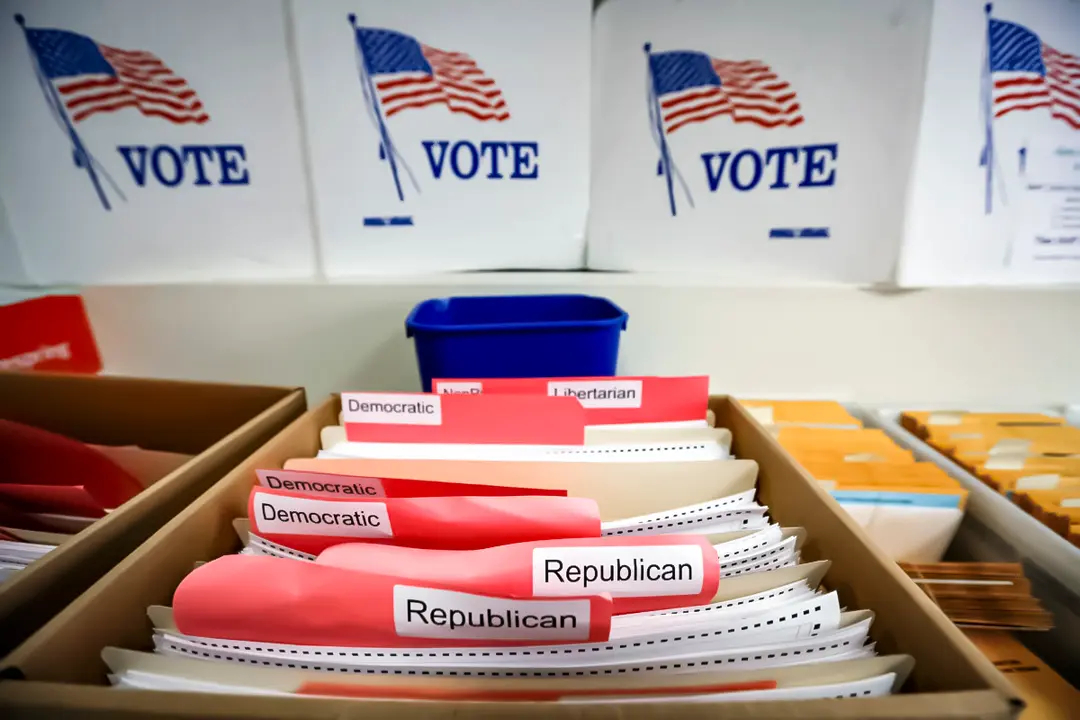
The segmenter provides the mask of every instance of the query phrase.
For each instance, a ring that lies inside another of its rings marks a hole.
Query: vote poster
[[[593,174],[589,230],[588,267],[609,270],[704,272],[734,281],[817,281],[872,282],[890,276],[902,233],[903,203],[918,123],[931,5],[930,1],[795,0],[610,0],[597,9],[594,32]]]
[[[190,0],[183,2],[128,0],[2,0],[0,6],[0,198],[26,274],[36,283],[129,283],[306,277],[314,275],[314,246],[302,159],[297,103],[291,79],[283,4],[248,0]]]
[[[898,283],[910,286],[1059,283],[1080,281],[1080,4],[1072,0],[999,0],[991,4],[976,0],[959,0],[935,3],[927,70],[926,88]]]
[[[591,0],[328,0],[292,3],[300,77],[322,256],[328,276],[451,270],[580,268],[584,259],[584,237],[589,187],[589,89]]]

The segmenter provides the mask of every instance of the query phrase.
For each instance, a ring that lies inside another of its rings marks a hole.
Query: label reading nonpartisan
[[[441,399],[438,395],[393,393],[344,393],[342,397],[344,423],[426,425],[442,425]]]
[[[386,496],[381,480],[376,478],[355,477],[322,473],[315,473],[281,470],[255,470],[261,486],[274,489],[337,497],[353,496],[371,498],[381,498]]]
[[[346,502],[307,498],[290,497],[257,492],[254,499],[253,508],[256,517],[251,518],[259,534],[270,533],[297,535],[339,536],[362,538],[391,538],[393,534],[386,504],[382,502]]]
[[[533,594],[537,596],[578,596],[606,592],[614,596],[638,597],[697,594],[702,591],[704,579],[703,549],[697,545],[668,545],[664,546],[548,547],[533,549]]]
[[[449,639],[481,639],[571,641],[589,639],[591,603],[586,599],[557,601],[517,600],[489,597],[454,591],[396,585],[394,589],[394,621],[398,636]]]
[[[483,392],[482,383],[478,381],[457,382],[449,381],[435,381],[434,391],[438,394],[480,394]]]
[[[571,381],[551,380],[548,384],[548,395],[558,397],[576,397],[584,408],[640,408],[642,404],[642,380],[605,380]]]

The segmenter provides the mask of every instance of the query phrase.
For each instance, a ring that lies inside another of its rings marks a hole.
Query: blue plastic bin
[[[628,314],[606,298],[583,295],[523,295],[439,298],[426,300],[415,307],[406,320],[406,337],[414,337],[420,374],[425,391],[430,391],[432,378],[559,377],[584,376],[610,376],[615,375],[620,334],[627,326]]]

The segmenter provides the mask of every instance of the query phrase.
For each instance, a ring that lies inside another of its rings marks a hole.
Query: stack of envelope
[[[899,446],[883,430],[866,428],[838,402],[826,401],[740,400],[758,420],[767,426],[781,444],[841,505],[870,535],[887,555],[898,561],[923,563],[940,561],[959,527],[967,500],[967,493],[958,482],[933,463],[917,462],[912,452]]]
[[[1068,425],[1063,417],[1042,413],[980,413],[961,411],[903,412],[900,422],[909,430],[949,457],[1058,533],[1076,544],[1080,543],[1080,428]]]
[[[958,627],[1009,630],[1049,630],[1053,628],[1053,617],[1031,593],[1031,583],[1024,574],[1022,565],[1018,563],[966,562],[948,562],[927,564],[901,563],[901,567]]]
[[[343,393],[343,426],[325,429],[320,454],[256,471],[246,516],[233,522],[243,549],[194,568],[175,590],[171,607],[151,607],[154,653],[106,648],[112,682],[118,687],[265,694],[316,694],[403,700],[543,701],[580,704],[649,701],[711,702],[878,696],[898,691],[913,666],[910,656],[877,656],[868,638],[873,612],[842,607],[836,593],[820,588],[829,561],[800,563],[804,529],[778,525],[755,499],[757,463],[730,457],[730,433],[706,424],[706,378],[581,378],[557,382],[578,384],[576,398],[551,392],[547,381],[518,381],[511,392],[499,392],[503,381],[469,380],[435,381],[482,389],[436,394]],[[660,483],[670,488],[663,501],[634,489]],[[627,387],[639,394],[635,405],[626,400]]]

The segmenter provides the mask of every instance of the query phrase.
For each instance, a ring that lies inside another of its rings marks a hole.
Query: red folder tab
[[[584,445],[585,412],[574,398],[550,398],[545,396],[495,395],[443,395],[423,393],[342,393],[343,420],[348,441],[372,442],[460,443],[481,444]]]
[[[576,596],[601,593],[612,594],[615,614],[648,611],[709,603],[715,595],[720,581],[718,556],[715,549],[704,536],[686,535],[583,538],[522,543],[469,551],[430,550],[351,543],[329,548],[318,556],[316,563],[399,577],[403,582],[448,587],[462,591],[518,598]]]
[[[371,498],[446,497],[455,496],[567,496],[567,490],[527,488],[407,479],[366,477],[304,471],[258,469],[256,474],[262,486],[273,489],[304,493],[309,495],[358,499]]]
[[[371,699],[422,700],[450,702],[480,701],[495,702],[556,702],[577,698],[601,699],[606,698],[615,703],[622,699],[655,696],[667,699],[671,697],[777,689],[778,683],[774,680],[761,680],[738,683],[712,684],[685,686],[630,686],[614,688],[551,689],[543,688],[510,690],[501,688],[482,689],[474,688],[432,687],[428,685],[392,685],[378,686],[349,684],[345,682],[303,681],[294,692],[298,695],[332,696]]]
[[[611,598],[601,595],[588,597],[526,600],[463,592],[447,585],[410,583],[396,576],[268,557],[233,555],[221,557],[195,569],[180,584],[173,597],[174,618],[179,632],[196,636],[231,640],[316,646],[359,647],[414,647],[527,645],[576,642],[603,642],[609,638],[612,606]]]
[[[90,518],[100,518],[105,516],[105,509],[86,490],[84,486],[68,485],[37,485],[0,483],[0,499],[21,512],[42,513],[55,513]]]
[[[114,462],[82,442],[34,427],[0,419],[0,456],[3,460],[0,481],[9,483],[31,485],[81,485],[103,508],[116,508],[144,489],[138,480]]]
[[[446,395],[507,394],[576,397],[585,409],[586,423],[590,425],[609,424],[703,421],[708,411],[708,376],[669,377],[627,376],[623,377],[602,377],[446,380],[433,379],[432,387],[436,393]]]
[[[389,498],[357,500],[325,497],[254,487],[249,497],[249,517],[253,532],[270,541],[302,552],[316,554],[333,545],[363,541],[382,542],[411,547],[462,550],[553,538],[600,536],[601,524],[597,503],[591,499],[545,496]]]

